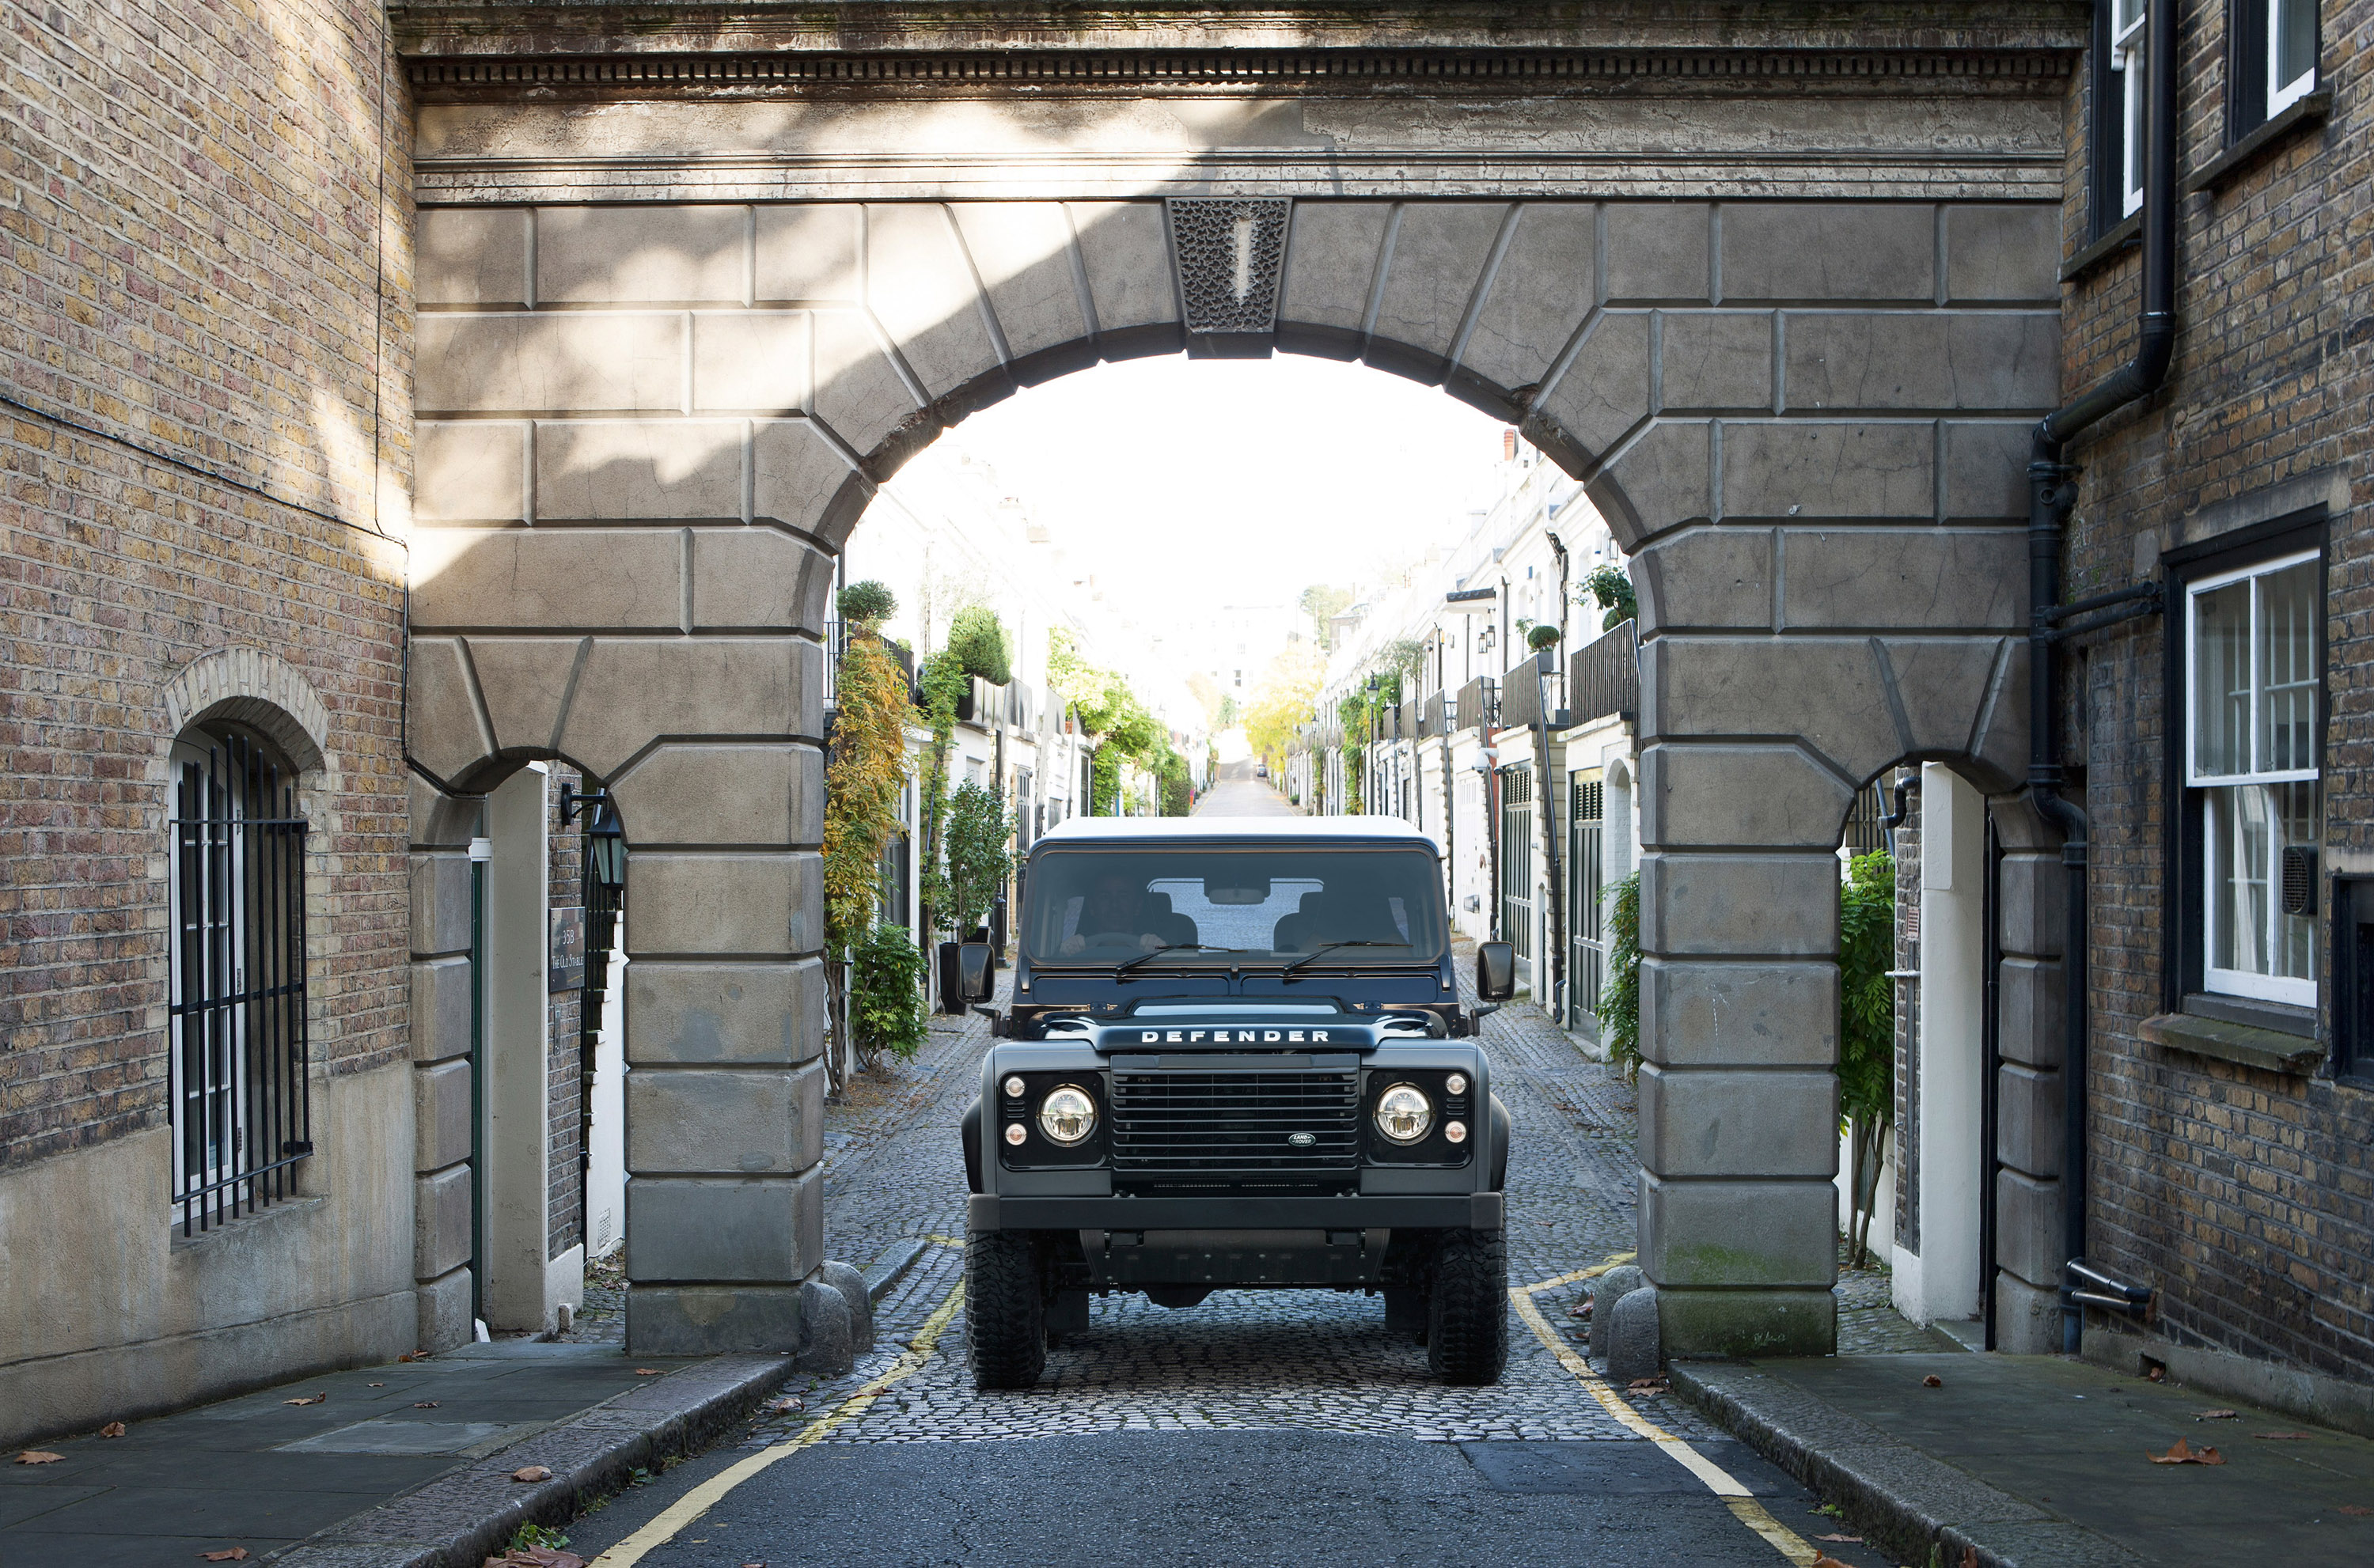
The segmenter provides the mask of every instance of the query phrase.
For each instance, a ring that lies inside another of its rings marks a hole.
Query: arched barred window
[[[175,1149],[172,1194],[185,1235],[285,1198],[293,1190],[293,1164],[311,1152],[307,1081],[305,896],[305,822],[298,807],[295,771],[268,742],[243,727],[194,725],[175,741],[170,761],[170,1094]]]

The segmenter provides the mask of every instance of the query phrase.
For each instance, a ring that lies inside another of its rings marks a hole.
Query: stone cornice
[[[394,0],[387,7],[399,51],[411,58],[746,54],[898,55],[1181,53],[1330,51],[1405,52],[1757,51],[1950,53],[2074,53],[2086,44],[2090,7],[2079,0],[1898,0],[1847,5],[1836,0],[1571,0],[1518,5],[1506,0],[1408,0],[1380,4],[1233,3],[1229,0],[1171,0],[1101,5],[1004,0],[835,4],[784,0],[721,4],[682,0]]]
[[[787,52],[415,55],[405,65],[413,90],[427,98],[559,92],[598,96],[795,90],[1124,90],[1136,93],[1220,88],[1278,91],[1359,90],[1397,85],[1478,91],[2060,91],[2074,67],[2071,56],[2056,51],[1693,50],[1206,50],[843,54]]]

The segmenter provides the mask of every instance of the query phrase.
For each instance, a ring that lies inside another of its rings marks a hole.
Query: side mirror
[[[1478,944],[1476,959],[1475,988],[1479,1000],[1493,1002],[1504,1001],[1512,997],[1515,988],[1514,955],[1511,944],[1502,942],[1489,942]]]
[[[992,949],[986,942],[966,942],[958,948],[958,977],[960,1000],[968,1003],[988,1000],[993,994]]]

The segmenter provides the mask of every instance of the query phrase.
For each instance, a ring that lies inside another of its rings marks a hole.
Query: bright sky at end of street
[[[1465,532],[1465,512],[1488,505],[1503,425],[1440,391],[1364,366],[1282,354],[1269,360],[1193,360],[1179,356],[1108,364],[1025,391],[969,418],[946,438],[993,468],[1002,487],[1112,591],[1137,596],[1136,613],[1158,622],[1161,605],[1191,595],[1199,608],[1227,603],[1292,603],[1308,583],[1344,583]]]

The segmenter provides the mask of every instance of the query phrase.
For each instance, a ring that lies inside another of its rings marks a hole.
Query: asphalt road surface
[[[1790,1560],[1744,1513],[1855,1568],[1886,1563],[1816,1509],[1814,1497],[1666,1394],[1628,1392],[1628,1407],[1744,1483],[1755,1500],[1727,1504],[1665,1450],[1619,1422],[1523,1318],[1512,1316],[1510,1365],[1498,1387],[1446,1388],[1428,1375],[1422,1349],[1387,1336],[1379,1298],[1319,1291],[1223,1293],[1175,1313],[1136,1295],[1097,1299],[1090,1330],[1052,1352],[1041,1386],[1025,1393],[976,1394],[964,1365],[960,1236],[964,1199],[957,1120],[974,1090],[985,1024],[942,1020],[922,1054],[886,1078],[863,1079],[828,1117],[828,1250],[864,1267],[927,1242],[921,1258],[881,1304],[881,1340],[847,1379],[793,1382],[800,1408],[770,1413],[567,1526],[571,1550],[611,1568],[787,1568],[793,1564],[1560,1564],[1586,1562],[1777,1568]],[[1513,1285],[1556,1280],[1632,1246],[1632,1093],[1526,1007],[1487,1019],[1484,1039],[1513,1121],[1509,1235]],[[1550,1337],[1580,1345],[1579,1286],[1564,1282],[1526,1295]]]
[[[1301,813],[1274,788],[1271,780],[1255,778],[1253,760],[1247,758],[1220,766],[1213,785],[1199,797],[1193,812],[1196,816],[1296,815]]]

